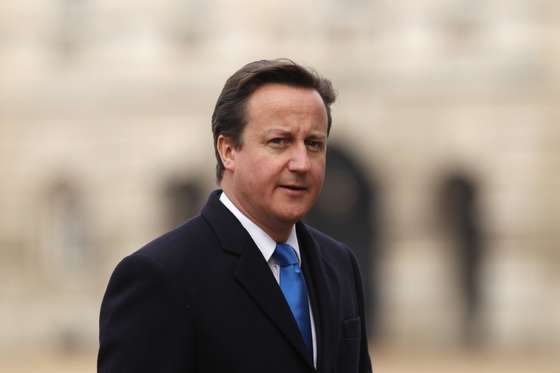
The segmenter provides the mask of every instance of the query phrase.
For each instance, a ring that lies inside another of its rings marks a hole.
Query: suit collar
[[[276,248],[277,242],[271,237],[260,227],[245,215],[229,198],[226,192],[222,192],[219,199],[226,207],[237,219],[246,231],[248,232],[252,239],[263,255],[266,261],[270,260]],[[293,226],[288,239],[286,243],[294,249],[301,264],[301,257],[296,234],[295,226]]]
[[[240,224],[232,213],[219,201],[219,197],[222,192],[221,190],[215,190],[210,195],[206,204],[202,210],[201,214],[208,222],[214,231],[223,249],[231,253],[238,255],[242,254],[250,238],[247,233]]]
[[[224,251],[239,256],[239,260],[234,275],[236,280],[259,307],[309,365],[314,366],[307,350],[291,311],[266,261],[248,233],[234,216],[219,200],[220,189],[211,194],[206,205],[202,211],[202,215],[213,229]]]

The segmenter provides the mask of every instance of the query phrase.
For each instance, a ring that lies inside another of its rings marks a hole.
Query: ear
[[[223,135],[219,135],[217,142],[217,149],[221,160],[226,170],[233,171],[235,167],[235,148],[230,138]]]

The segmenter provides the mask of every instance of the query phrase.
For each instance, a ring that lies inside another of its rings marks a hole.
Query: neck
[[[278,221],[272,218],[266,219],[260,219],[255,216],[247,209],[240,202],[235,193],[232,193],[227,186],[222,183],[221,187],[229,199],[241,213],[259,227],[275,241],[279,243],[282,243],[287,241],[294,225],[294,222],[288,222]]]
[[[289,237],[292,227],[293,226],[290,226],[286,229],[281,231],[281,233],[278,229],[272,230],[270,230],[256,223],[262,229],[275,241],[278,243],[283,243],[287,241]]]

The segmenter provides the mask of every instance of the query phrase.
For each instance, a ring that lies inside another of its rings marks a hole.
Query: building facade
[[[477,234],[484,252],[475,266],[477,322],[485,344],[498,348],[559,348],[560,342],[560,253],[560,196],[560,147],[559,109],[555,98],[560,87],[560,5],[550,0],[485,1],[425,1],[415,6],[405,1],[235,1],[169,0],[157,1],[103,0],[3,1],[0,5],[0,277],[0,348],[27,345],[96,346],[99,305],[110,273],[121,258],[194,213],[215,185],[210,117],[216,99],[227,76],[247,62],[263,58],[287,57],[313,67],[332,80],[340,95],[333,109],[334,121],[331,141],[356,159],[362,173],[377,180],[382,209],[383,249],[376,263],[380,302],[380,343],[443,345],[459,343],[468,296],[462,294],[455,242],[441,214],[441,184],[458,173],[477,194]]]

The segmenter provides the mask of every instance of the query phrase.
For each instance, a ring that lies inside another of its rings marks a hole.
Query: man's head
[[[292,86],[312,89],[318,92],[322,99],[327,113],[328,121],[327,131],[329,132],[332,122],[330,106],[335,100],[335,93],[330,81],[321,77],[315,72],[299,65],[288,59],[278,59],[276,60],[262,60],[249,63],[234,73],[226,82],[216,103],[212,117],[212,127],[215,153],[217,161],[216,170],[217,181],[220,182],[223,176],[224,168],[216,146],[218,137],[223,135],[229,138],[238,146],[242,145],[243,130],[247,123],[246,108],[249,96],[260,87],[266,84],[277,83]]]
[[[310,210],[320,192],[324,179],[327,138],[331,124],[330,105],[334,100],[335,96],[330,82],[288,60],[260,61],[246,65],[228,80],[217,103],[213,118],[213,125],[216,154],[218,158],[218,179],[225,192],[239,209],[277,241],[284,240],[292,225]]]

